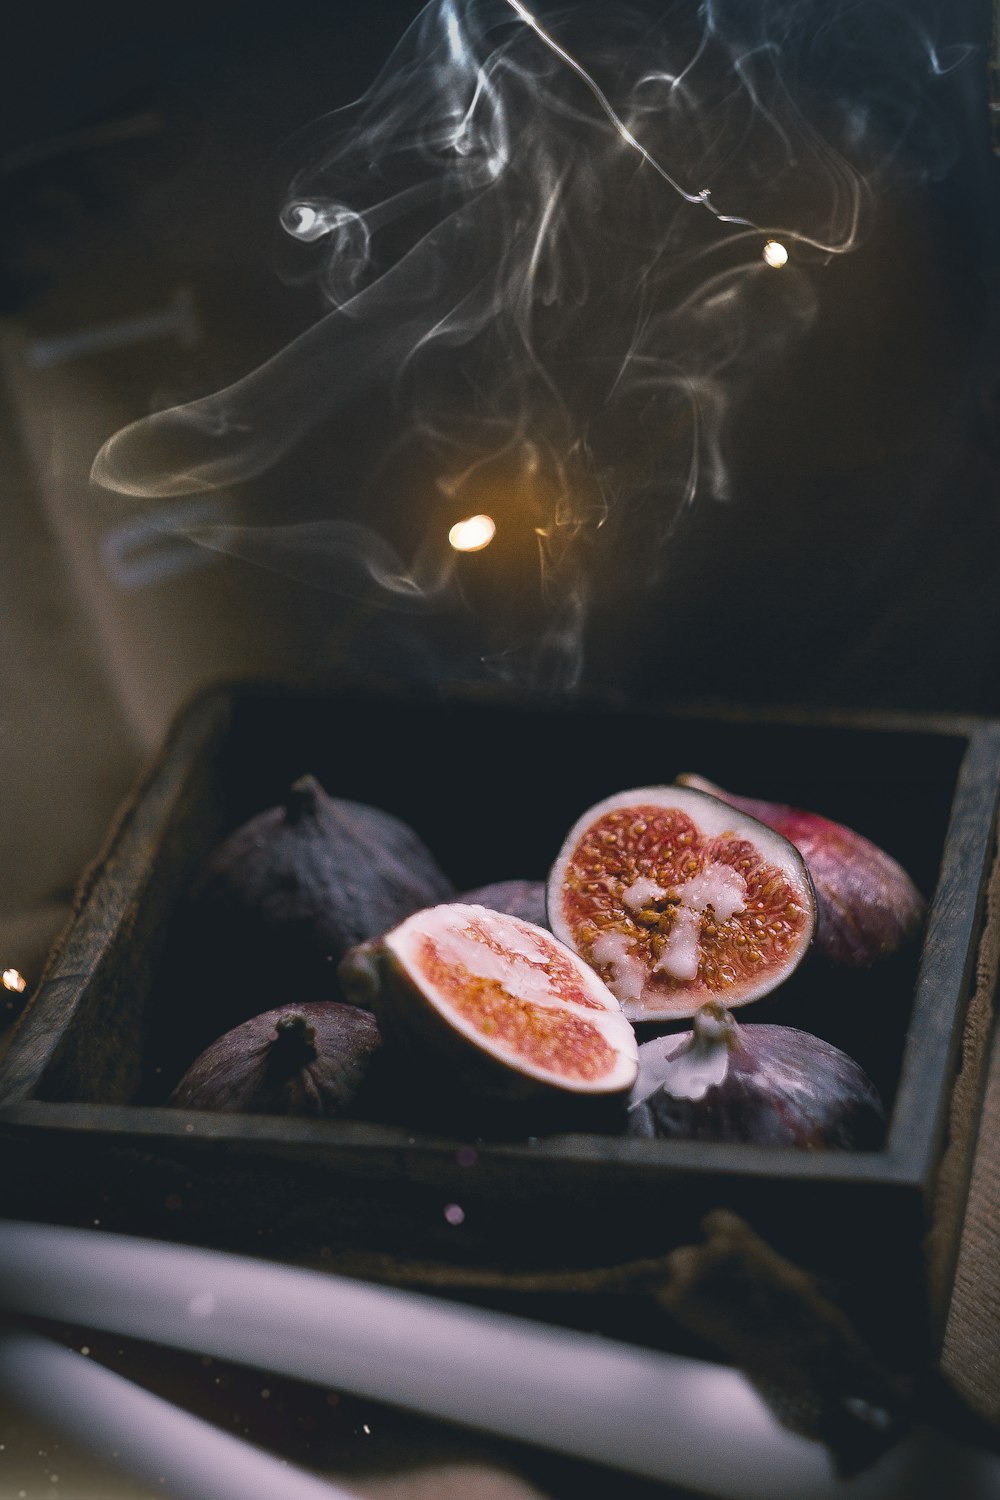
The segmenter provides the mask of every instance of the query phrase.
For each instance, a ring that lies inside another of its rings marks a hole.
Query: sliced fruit
[[[363,945],[340,965],[340,980],[346,995],[358,1003],[370,1004],[388,1041],[446,1064],[457,1080],[496,1097],[523,1098],[541,1094],[620,1096],[631,1088],[637,1071],[637,1042],[617,1000],[591,969],[544,930],[521,919],[476,905],[446,904],[415,913],[378,942]]]
[[[902,865],[872,842],[846,826],[787,805],[733,795],[700,776],[686,775],[678,778],[680,785],[708,792],[769,826],[793,843],[803,855],[816,891],[818,913],[815,947],[832,961],[854,967],[865,967],[896,952],[918,932],[925,914],[925,900]]]
[[[803,857],[785,837],[707,793],[677,786],[660,786],[620,792],[591,807],[572,827],[552,868],[548,888],[548,911],[552,933],[597,970],[632,1021],[672,1020],[691,1016],[704,1002],[719,998],[728,1008],[743,1005],[769,992],[789,976],[809,948],[815,925],[815,898]]]

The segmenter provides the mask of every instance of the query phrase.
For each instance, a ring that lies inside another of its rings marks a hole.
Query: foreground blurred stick
[[[178,1408],[79,1354],[32,1334],[0,1334],[0,1388],[16,1403],[115,1466],[187,1500],[360,1500],[355,1494],[294,1467]]]
[[[728,1368],[650,1351],[406,1292],[223,1254],[84,1230],[12,1223],[0,1225],[0,1309],[64,1321],[227,1359],[358,1394],[431,1416],[710,1494],[752,1500],[794,1495],[799,1500],[833,1494],[829,1456],[820,1445],[784,1430],[746,1379]]]

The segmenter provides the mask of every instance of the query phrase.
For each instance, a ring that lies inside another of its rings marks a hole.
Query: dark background
[[[998,162],[992,150],[987,88],[991,17],[986,4],[912,5],[942,42],[969,41],[973,54],[939,92],[956,143],[951,166],[934,182],[914,174],[884,195],[864,246],[821,272],[819,320],[797,349],[751,392],[729,434],[736,483],[732,502],[699,501],[676,534],[653,588],[632,578],[645,538],[642,514],[621,520],[616,560],[596,587],[587,629],[586,679],[642,696],[1000,711],[1000,628],[996,314],[998,258]],[[362,91],[417,8],[414,4],[215,4],[156,8],[41,6],[21,14],[4,64],[2,208],[9,227],[0,246],[0,294],[6,314],[42,334],[73,324],[85,326],[162,301],[177,281],[193,286],[204,324],[203,346],[182,364],[150,356],[143,400],[111,400],[102,438],[122,415],[235,378],[309,322],[319,308],[314,292],[282,285],[273,272],[273,240],[284,144],[296,130]],[[441,664],[455,621],[428,626],[429,650],[405,647],[404,671],[476,672],[476,626],[462,622],[469,655]],[[316,617],[331,606],[261,581],[266,608]],[[117,124],[136,133],[93,148],[59,148],[59,138]],[[134,395],[135,373],[110,366],[99,374],[112,399]],[[380,649],[367,637],[377,666],[398,651],[399,631]]]

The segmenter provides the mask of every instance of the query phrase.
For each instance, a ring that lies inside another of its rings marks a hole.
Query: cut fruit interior
[[[786,838],[709,794],[682,787],[664,786],[621,792],[591,807],[572,828],[552,869],[548,890],[548,912],[553,934],[595,968],[633,1021],[671,1020],[691,1016],[705,1001],[719,999],[730,1009],[759,998],[785,980],[806,953],[815,929],[815,897],[803,857]]]
[[[429,1008],[448,1031],[521,1076],[576,1093],[614,1094],[631,1088],[637,1072],[637,1043],[632,1029],[616,1000],[594,971],[542,929],[523,920],[474,905],[447,904],[417,913],[384,937],[384,949],[405,977],[404,990],[384,985],[375,1010],[390,1005],[394,1020],[417,1030],[420,1007]]]

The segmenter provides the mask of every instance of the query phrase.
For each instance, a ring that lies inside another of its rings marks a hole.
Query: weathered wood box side
[[[1000,769],[1000,724],[985,720],[801,717],[498,700],[482,693],[431,698],[351,685],[321,698],[246,685],[204,694],[180,716],[157,762],[124,809],[0,1069],[0,1131],[4,1213],[109,1227],[298,1258],[351,1248],[506,1267],[610,1264],[662,1252],[696,1237],[702,1214],[723,1203],[741,1213],[778,1248],[832,1280],[868,1317],[926,1327],[925,1237],[981,926],[984,888],[993,855]],[[277,800],[291,779],[310,770],[334,793],[383,806],[414,825],[461,889],[494,879],[542,877],[569,823],[593,800],[625,787],[665,781],[694,769],[738,790],[808,806],[854,826],[897,856],[932,901],[923,944],[870,971],[833,971],[814,958],[746,1020],[775,1020],[817,1031],[855,1056],[873,1076],[892,1112],[885,1146],[875,1153],[809,1153],[580,1134],[472,1142],[392,1125],[184,1113],[163,1107],[168,1088],[197,1048],[199,1018],[187,1003],[173,922],[195,870],[224,831]],[[464,1208],[460,1227],[443,1214],[450,1202]]]

